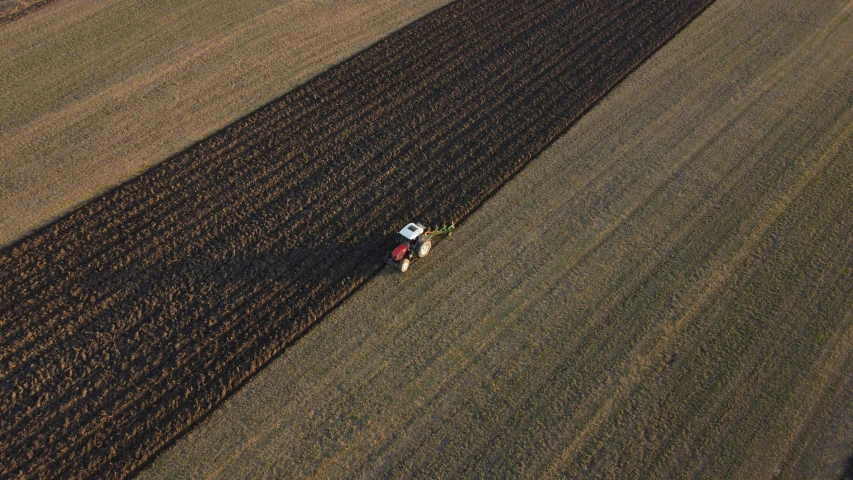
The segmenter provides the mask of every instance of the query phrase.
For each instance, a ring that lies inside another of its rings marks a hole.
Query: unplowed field
[[[153,465],[147,476],[162,478],[266,478],[276,476],[328,478],[572,478],[847,479],[853,474],[853,80],[853,2],[801,0],[719,0],[472,215],[455,234],[406,277],[392,272],[375,277]]]
[[[426,17],[280,99],[0,253],[0,299],[3,397],[0,412],[3,447],[0,474],[114,476],[132,471],[208,411],[380,268],[388,234],[408,219],[436,222],[464,218],[627,74],[703,10],[710,1],[498,1],[462,0]]]

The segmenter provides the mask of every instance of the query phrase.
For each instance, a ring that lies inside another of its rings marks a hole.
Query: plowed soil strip
[[[0,474],[118,476],[130,473],[206,413],[380,268],[389,235],[408,219],[436,223],[464,218],[626,75],[705,8],[711,1],[459,1],[426,17],[271,104],[0,253],[0,377],[5,394],[0,403]]]

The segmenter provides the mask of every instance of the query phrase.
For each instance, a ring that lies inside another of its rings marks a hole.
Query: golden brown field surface
[[[322,71],[450,0],[405,1],[401,0],[285,1],[251,0],[237,3],[223,0],[197,1],[61,0],[0,26],[0,202],[0,246],[6,245],[84,201],[125,180],[288,91]]]
[[[464,222],[459,230],[405,276],[389,271],[373,279],[145,471],[142,478],[303,476],[340,477],[420,476],[427,478],[491,477],[730,478],[839,478],[853,455],[853,103],[853,3],[828,0],[719,0]]]

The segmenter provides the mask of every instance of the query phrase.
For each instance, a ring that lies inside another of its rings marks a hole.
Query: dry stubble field
[[[59,0],[6,24],[0,23],[0,231],[0,246],[6,245],[75,206],[137,174],[297,86],[310,78],[450,0],[403,1],[399,0],[289,1],[249,0],[238,5],[224,0],[175,2],[160,0],[145,2],[122,0]]]
[[[853,171],[853,9],[850,1],[766,0],[751,2],[719,0],[473,215],[406,277],[389,271],[368,283],[251,383],[153,464],[142,478],[207,477],[419,475],[425,477],[545,475],[675,478],[836,478],[845,473],[853,449]]]

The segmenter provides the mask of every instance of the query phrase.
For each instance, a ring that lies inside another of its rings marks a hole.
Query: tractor
[[[436,229],[428,228],[418,223],[409,223],[399,232],[398,237],[399,245],[389,252],[386,262],[389,265],[399,269],[403,273],[407,272],[412,261],[416,258],[422,258],[428,255],[432,247],[432,238],[439,235],[451,235],[456,226],[453,223]]]

